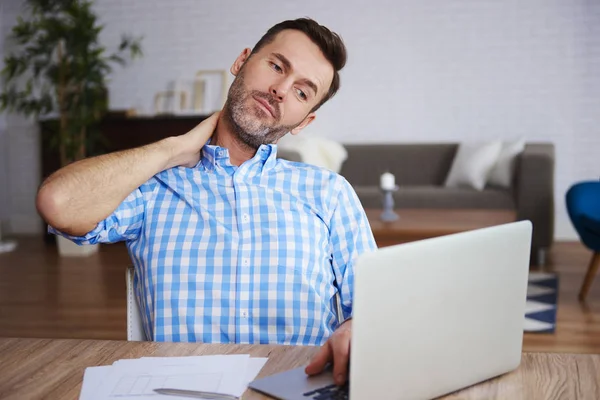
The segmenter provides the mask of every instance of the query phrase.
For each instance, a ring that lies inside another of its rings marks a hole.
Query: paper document
[[[86,368],[84,374],[82,387],[79,399],[81,400],[86,399],[93,399],[96,388],[100,385],[105,376],[110,372],[112,366],[99,366],[95,367],[90,367]]]
[[[185,397],[160,395],[153,391],[157,388],[168,388],[214,392],[232,395],[240,397],[246,389],[250,381],[254,380],[266,362],[267,358],[251,358],[247,355],[223,355],[176,357],[145,357],[138,359],[126,359],[117,361],[111,366],[89,367],[85,371],[80,400],[141,400],[148,399],[157,400],[162,398],[169,399],[186,399]]]

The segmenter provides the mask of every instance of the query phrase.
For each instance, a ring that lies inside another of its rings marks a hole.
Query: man
[[[275,143],[288,132],[296,134],[315,119],[315,111],[339,90],[339,71],[346,62],[346,48],[338,36],[309,18],[278,23],[263,36],[253,49],[244,49],[230,68],[234,78],[224,108],[184,135],[173,137],[143,147],[83,160],[61,169],[47,179],[40,188],[37,200],[38,210],[54,231],[78,243],[116,242],[125,239],[136,270],[136,290],[147,335],[158,341],[185,341],[324,345],[305,371],[310,374],[319,373],[330,360],[334,362],[334,371],[340,385],[346,378],[351,331],[353,264],[358,254],[377,248],[365,214],[353,189],[343,177],[321,168],[277,159]],[[343,324],[338,323],[335,298],[340,296]]]

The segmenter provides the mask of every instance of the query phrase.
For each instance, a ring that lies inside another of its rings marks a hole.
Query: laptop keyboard
[[[349,400],[349,385],[338,386],[334,384],[327,386],[308,392],[304,393],[304,395],[307,399],[318,400]]]

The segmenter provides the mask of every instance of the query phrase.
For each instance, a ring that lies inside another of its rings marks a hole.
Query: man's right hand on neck
[[[215,130],[219,115],[218,111],[184,135],[172,137],[144,146],[81,160],[65,166],[46,179],[39,189],[36,201],[37,210],[48,224],[59,230],[72,235],[81,236],[93,229],[98,223],[109,216],[129,194],[156,174],[166,169],[178,166],[193,167],[198,163],[202,149]]]
[[[169,138],[171,149],[171,156],[167,168],[182,166],[192,168],[199,162],[202,148],[213,134],[216,128],[220,113],[220,111],[213,114],[184,135]]]

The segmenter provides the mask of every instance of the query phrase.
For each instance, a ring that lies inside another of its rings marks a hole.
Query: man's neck
[[[221,113],[214,133],[210,144],[219,146],[228,149],[231,165],[238,166],[250,159],[256,154],[256,149],[253,148],[240,141],[240,140],[235,134],[223,113]]]

